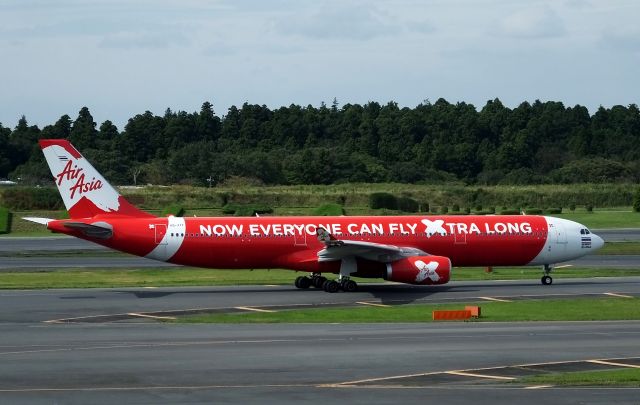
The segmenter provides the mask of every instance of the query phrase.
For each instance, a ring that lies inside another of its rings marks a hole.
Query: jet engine
[[[387,264],[386,280],[410,284],[423,285],[432,285],[445,284],[450,281],[451,267],[451,262],[448,257],[436,256],[416,256],[403,259]]]

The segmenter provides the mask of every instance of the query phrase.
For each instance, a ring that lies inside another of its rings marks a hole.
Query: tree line
[[[434,103],[426,101],[413,108],[401,108],[394,102],[338,105],[336,100],[329,106],[322,104],[318,107],[293,105],[272,110],[265,106],[245,103],[240,108],[233,106],[222,116],[216,115],[210,102],[203,103],[199,112],[172,111],[168,108],[161,117],[148,111],[130,118],[121,132],[109,119],[98,126],[87,107],[83,107],[74,121],[68,114],[41,129],[22,116],[13,130],[0,124],[0,178],[18,179],[25,184],[51,184],[51,177],[36,140],[43,138],[67,138],[114,184],[181,184],[206,185],[237,181],[259,184],[329,184],[349,182],[392,182],[425,184],[455,182],[480,185],[511,184],[640,182],[640,112],[637,105],[601,107],[591,115],[584,106],[565,107],[561,102],[524,102],[512,109],[505,107],[499,99],[489,100],[479,111],[474,105],[461,102],[454,104],[440,98]]]

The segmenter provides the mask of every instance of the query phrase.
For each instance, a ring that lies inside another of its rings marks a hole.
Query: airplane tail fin
[[[152,215],[138,209],[123,198],[85,158],[75,149],[71,143],[63,139],[44,139],[39,142],[64,203],[71,219],[94,217],[98,215],[116,215],[136,217],[151,217]]]

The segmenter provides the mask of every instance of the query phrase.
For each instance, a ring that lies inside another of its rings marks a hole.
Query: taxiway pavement
[[[132,313],[148,313],[200,309],[219,311],[232,310],[238,307],[257,307],[267,309],[274,307],[305,308],[328,306],[345,306],[377,304],[394,305],[413,303],[478,302],[496,300],[545,299],[577,297],[604,297],[613,294],[627,296],[640,296],[640,277],[604,277],[583,279],[556,279],[551,286],[544,286],[537,280],[453,282],[440,286],[414,286],[398,284],[363,284],[356,293],[329,294],[317,289],[299,290],[292,286],[241,286],[87,289],[19,290],[0,291],[0,320],[5,322],[26,323],[49,321],[59,319],[91,317]],[[87,319],[87,321],[100,321],[104,319]]]
[[[28,325],[0,323],[0,403],[260,403],[341,403],[386,404],[390,403],[505,404],[573,403],[590,404],[637,404],[639,389],[546,388],[532,389],[491,379],[481,382],[466,378],[443,384],[414,384],[390,386],[347,384],[353,381],[431,372],[534,363],[637,356],[640,337],[640,322],[605,322],[472,324],[339,324],[219,325],[118,324]]]

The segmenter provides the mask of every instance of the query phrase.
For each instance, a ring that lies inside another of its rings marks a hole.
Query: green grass
[[[0,289],[34,289],[57,288],[99,288],[153,286],[185,286],[273,284],[291,284],[297,275],[293,271],[281,270],[262,270],[258,271],[240,270],[216,270],[192,268],[183,268],[112,269],[63,269],[35,271],[31,272],[18,271],[14,272],[4,271],[0,274]]]
[[[125,268],[65,269],[41,269],[30,271],[17,271],[3,270],[0,274],[0,289],[87,288],[133,287],[148,286],[163,287],[168,286],[215,286],[238,285],[292,285],[295,278],[306,273],[278,269],[270,270],[225,270],[203,269],[186,267],[174,268],[159,267],[140,269]],[[493,273],[487,273],[481,268],[454,268],[452,281],[540,279],[542,272],[540,268],[494,268]],[[636,268],[626,269],[622,268],[604,269],[582,268],[564,268],[555,270],[553,274],[556,279],[583,277],[608,276],[640,276],[640,269]],[[359,283],[381,283],[382,279],[353,279]]]
[[[3,207],[0,207],[0,234],[6,234],[10,232],[11,230],[11,224],[12,216],[11,212],[7,209]]]
[[[182,317],[177,320],[183,323],[397,323],[432,322],[432,310],[450,310],[463,309],[465,305],[477,303],[456,304],[402,305],[386,307],[368,307],[290,310],[270,313],[242,313],[206,314]],[[477,321],[485,322],[536,321],[589,321],[612,320],[640,320],[640,313],[638,309],[640,298],[599,298],[590,299],[546,300],[542,302],[535,300],[508,302],[481,302],[481,317]]]
[[[514,381],[514,383],[535,384],[543,384],[571,386],[613,386],[640,387],[640,369],[617,369],[613,370],[608,370],[584,372],[554,373],[544,374],[528,377]]]

